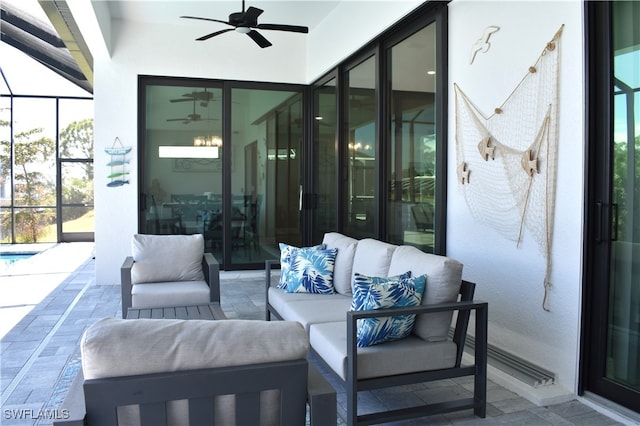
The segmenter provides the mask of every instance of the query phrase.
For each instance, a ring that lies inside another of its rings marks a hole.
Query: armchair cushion
[[[232,320],[220,321],[153,319],[125,320],[106,317],[91,326],[85,332],[81,341],[83,375],[86,380],[116,378],[158,373],[170,373],[182,371],[266,364],[306,359],[309,347],[308,339],[301,325],[294,322],[269,322],[245,320]],[[260,424],[277,424],[281,407],[278,390],[267,390],[260,393]],[[215,397],[215,424],[236,424],[235,394],[231,393]],[[189,424],[190,408],[187,399],[166,400],[167,424]],[[118,424],[140,425],[141,413],[138,404],[117,406]],[[143,390],[140,403],[149,397],[157,398],[159,394],[145,395]]]
[[[282,361],[306,358],[309,346],[305,331],[300,324],[291,321],[269,322],[246,320],[231,320],[219,321],[197,320],[147,319],[127,320],[112,318],[104,318],[86,329],[81,341],[82,366],[85,379],[92,379],[179,371]]]
[[[356,273],[354,280],[354,292],[351,310],[356,311],[415,306],[420,305],[426,282],[426,275],[411,278],[409,272],[404,274],[388,278],[370,277]],[[414,325],[415,315],[404,315],[400,316],[364,318],[357,321],[357,345],[363,347],[404,338],[410,334]]]
[[[132,284],[161,282],[200,281],[204,280],[201,263],[204,252],[204,239],[201,234],[187,235],[157,235],[137,234],[132,237],[132,255],[135,262],[131,270],[131,278]]]
[[[144,283],[134,285],[131,290],[132,302],[132,306],[136,308],[147,308],[169,306],[186,306],[200,304],[206,304],[210,302],[210,289],[205,281],[184,281],[182,282]]]

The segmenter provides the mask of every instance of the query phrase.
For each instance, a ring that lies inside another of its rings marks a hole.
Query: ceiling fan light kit
[[[257,44],[262,48],[268,47],[272,45],[263,35],[259,33],[256,29],[303,33],[308,33],[308,27],[303,26],[276,24],[258,24],[258,18],[263,12],[263,10],[252,6],[245,10],[245,1],[242,0],[242,11],[233,13],[229,15],[228,21],[211,18],[188,16],[182,16],[180,18],[202,20],[216,22],[228,25],[232,27],[207,34],[196,39],[198,41],[204,41],[221,34],[234,30],[239,33],[246,34]]]

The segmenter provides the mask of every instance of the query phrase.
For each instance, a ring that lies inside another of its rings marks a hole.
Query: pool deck
[[[54,417],[63,417],[65,413],[59,409],[70,384],[80,367],[79,340],[85,328],[102,317],[120,317],[120,284],[100,285],[96,283],[92,243],[63,243],[48,247],[36,256],[16,263],[0,274],[0,355],[1,425],[51,425]],[[558,404],[540,407],[490,380],[488,387],[487,419],[476,418],[471,410],[397,423],[395,425],[450,424],[593,425],[640,424],[613,412],[599,409],[581,398]],[[263,271],[222,271],[221,276],[222,307],[228,318],[262,319],[264,314]],[[403,387],[388,391],[368,392],[362,396],[361,406],[365,408],[388,406],[389,400],[404,405],[414,400],[435,400],[452,395],[468,394],[472,384],[468,379],[448,380],[422,386]],[[344,416],[346,403],[344,392],[338,392],[338,414]],[[322,370],[329,380],[335,384],[335,379]]]

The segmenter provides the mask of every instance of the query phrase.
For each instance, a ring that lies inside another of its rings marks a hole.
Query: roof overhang
[[[42,7],[54,26],[55,30],[48,24],[6,2],[0,3],[2,25],[0,26],[1,40],[28,55],[60,75],[88,92],[93,93],[93,59],[67,7],[65,1],[56,0],[40,2]]]

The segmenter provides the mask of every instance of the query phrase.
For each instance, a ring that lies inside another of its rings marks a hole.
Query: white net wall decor
[[[550,254],[555,202],[556,159],[558,140],[557,108],[558,102],[559,42],[562,33],[563,25],[543,50],[534,65],[529,68],[523,78],[503,103],[489,115],[485,115],[475,106],[458,85],[454,83],[455,95],[457,167],[458,185],[474,218],[496,230],[503,236],[519,245],[524,236],[525,231],[534,238],[546,262],[542,308],[547,311],[547,297],[550,286],[551,260]]]

